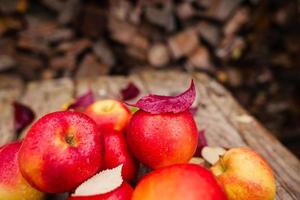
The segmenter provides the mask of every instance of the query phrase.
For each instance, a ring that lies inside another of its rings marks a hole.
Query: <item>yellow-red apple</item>
[[[229,200],[273,200],[275,197],[275,180],[271,168],[263,158],[259,154],[252,150],[244,147],[230,149],[230,150],[225,153],[215,165],[210,168],[219,181],[223,186]]]
[[[18,159],[21,172],[28,182],[40,190],[45,192],[52,193],[67,192],[71,191],[84,181],[98,172],[102,166],[103,153],[102,136],[98,131],[96,123],[90,118],[83,113],[72,111],[61,111],[48,114],[43,117],[33,124],[29,130],[24,140],[20,149]]]
[[[114,130],[117,131],[124,131],[126,128],[131,117],[131,113],[127,107],[121,102],[116,100],[99,100],[92,104],[86,109],[85,113],[95,121],[101,131],[105,130],[110,131]]]
[[[203,167],[193,164],[178,164],[155,170],[144,177],[142,179],[138,184],[134,190],[132,200],[201,200],[226,200],[226,196],[223,190],[211,172]]]
[[[189,111],[186,111],[178,113],[169,113],[153,114],[140,110],[139,109],[133,116],[129,124],[127,134],[127,142],[132,152],[138,159],[140,161],[147,166],[155,169],[166,166],[179,163],[186,163],[191,159],[196,149],[198,141],[198,135],[196,125],[192,115]]]
[[[3,146],[0,150],[0,199],[3,200],[21,200],[19,199],[26,200],[40,200],[44,199],[44,194],[31,186],[23,177],[20,172],[17,158],[18,152],[21,146],[21,142],[16,142]]]

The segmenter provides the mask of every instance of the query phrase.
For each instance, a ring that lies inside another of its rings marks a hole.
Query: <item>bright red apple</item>
[[[178,164],[159,169],[154,171],[143,177],[136,187],[133,194],[132,200],[225,200],[227,199],[224,192],[211,172],[203,167],[193,164]]]
[[[84,114],[72,111],[62,111],[48,114],[43,117],[33,124],[26,136],[21,147],[19,154],[19,160],[20,170],[24,177],[34,186],[40,190],[45,192],[52,193],[66,192],[71,191],[88,178],[92,176],[100,170],[103,164],[102,159],[103,152],[102,139],[101,135],[98,131],[96,123],[90,118]]]
[[[20,172],[17,158],[18,152],[21,146],[21,142],[16,142],[4,146],[0,148],[0,199],[3,200],[32,200],[32,199],[36,200],[40,200],[44,199],[45,195],[41,192],[31,186],[23,177]]]
[[[131,200],[131,198],[133,191],[132,187],[127,183],[123,181],[121,173],[122,169],[122,164],[112,169],[105,170],[99,173],[83,183],[82,183],[68,199],[69,200]]]
[[[179,163],[186,163],[191,159],[196,149],[198,140],[198,135],[196,125],[192,115],[189,111],[186,111],[178,113],[169,113],[153,114],[140,110],[139,109],[133,116],[129,124],[127,134],[127,140],[130,148],[133,153],[141,162],[147,166],[155,169],[166,166]]]
[[[123,164],[122,173],[123,179],[129,182],[133,180],[136,177],[138,169],[139,166],[137,162],[134,158],[131,152],[130,152],[124,137],[123,133],[113,131],[104,134],[104,169],[110,169],[116,167],[121,164]]]
[[[127,107],[121,102],[116,100],[100,100],[88,106],[88,107],[85,112],[88,116],[95,120],[100,130],[114,131],[121,131],[125,130],[131,117],[131,113]]]

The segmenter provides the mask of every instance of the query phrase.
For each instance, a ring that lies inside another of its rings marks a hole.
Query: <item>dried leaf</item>
[[[132,82],[129,82],[126,88],[122,89],[120,92],[122,96],[122,99],[126,101],[126,100],[130,100],[133,99],[139,95],[140,91],[138,87]]]
[[[94,102],[94,96],[92,91],[90,89],[89,91],[76,99],[74,103],[70,104],[67,109],[70,110],[70,109],[75,110],[83,110],[87,107]]]
[[[195,87],[193,80],[192,79],[189,89],[188,89],[184,92],[176,96],[169,96],[155,95],[151,94],[147,96],[143,97],[135,104],[129,104],[129,105],[140,108],[140,109],[153,114],[168,113],[177,113],[182,112],[189,109],[194,101],[196,96],[196,92]]]
[[[35,116],[35,115],[31,108],[18,102],[14,102],[13,104],[14,110],[14,124],[16,133],[19,133],[24,129],[34,120]]]

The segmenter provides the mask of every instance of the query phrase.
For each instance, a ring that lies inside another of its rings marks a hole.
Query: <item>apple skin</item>
[[[116,100],[99,100],[87,107],[85,111],[86,114],[94,120],[97,124],[100,130],[113,131],[113,130],[118,131],[124,131],[127,127],[129,121],[131,117],[131,113],[127,107],[121,102]]]
[[[136,178],[139,166],[138,162],[137,161],[133,156],[128,147],[124,136],[123,133],[119,132],[112,131],[104,134],[104,169],[110,169],[118,166],[123,163],[122,171],[122,175],[123,179],[129,182],[133,181]]]
[[[18,162],[17,157],[18,159],[18,152],[21,146],[21,141],[8,144],[0,148],[0,199],[3,200],[33,200],[31,199],[38,200],[43,200],[46,196],[41,192],[32,187],[23,177],[19,170]]]
[[[51,193],[60,193],[72,191],[74,189],[84,181],[100,171],[103,164],[103,151],[102,136],[98,131],[96,123],[85,114],[73,111],[61,111],[48,114],[41,118],[32,125],[25,138],[19,152],[19,162],[20,170],[22,174],[30,184],[44,192]]]
[[[231,149],[225,153],[221,160],[218,161],[211,169],[219,181],[223,186],[229,200],[271,200],[275,199],[276,188],[275,184],[275,180],[273,175],[272,170],[267,163],[259,154],[252,150],[248,148],[244,147],[240,147]]]
[[[197,127],[192,115],[188,110],[180,113],[173,113],[151,114],[145,111],[139,110],[133,116],[129,124],[127,132],[127,141],[132,153],[144,164],[149,167],[155,169],[166,166],[179,163],[186,163],[191,159],[197,147],[198,139]]]
[[[114,190],[110,192],[103,194],[91,196],[72,196],[67,199],[69,200],[131,200],[132,195],[133,191],[132,187],[128,184],[129,183],[124,182],[123,183],[121,186]]]
[[[227,200],[226,196],[223,190],[211,172],[203,167],[198,165],[192,164],[178,164],[158,169],[151,172],[144,177],[143,177],[134,190],[132,200],[176,200],[220,200]]]

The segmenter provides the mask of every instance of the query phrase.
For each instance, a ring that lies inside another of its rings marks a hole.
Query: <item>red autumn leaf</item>
[[[201,152],[203,148],[204,147],[208,145],[207,142],[205,135],[205,130],[200,130],[198,133],[198,143],[196,151],[194,155],[194,156],[199,157],[201,156]]]
[[[13,104],[14,110],[14,125],[16,133],[19,133],[25,128],[34,120],[35,116],[35,115],[31,108],[18,102],[14,102]]]
[[[126,100],[130,100],[133,99],[139,95],[140,91],[138,87],[133,83],[131,82],[129,82],[126,88],[122,89],[120,92],[122,96],[122,99],[126,101]]]
[[[195,85],[194,84],[193,80],[192,80],[189,88],[184,92],[176,96],[169,96],[155,95],[151,94],[147,96],[142,97],[137,103],[132,105],[130,103],[129,105],[133,106],[145,111],[153,114],[168,113],[177,113],[182,112],[190,108],[195,99],[196,95]]]
[[[82,110],[84,109],[94,102],[94,96],[92,91],[90,89],[88,92],[78,97],[75,101],[75,102],[70,105],[69,105],[67,109],[70,110],[70,109],[75,110]]]

